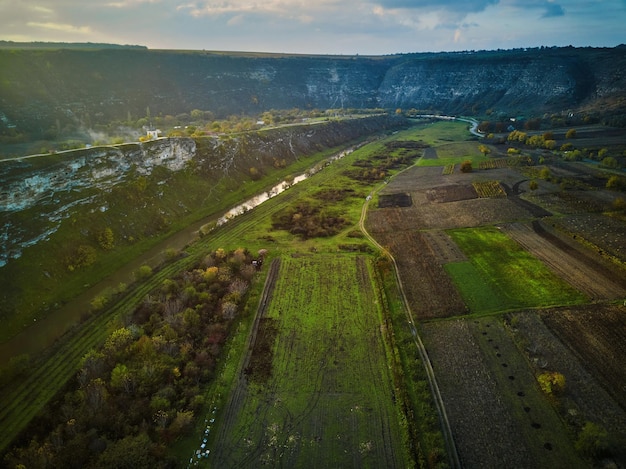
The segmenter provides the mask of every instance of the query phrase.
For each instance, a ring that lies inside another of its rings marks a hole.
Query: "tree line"
[[[255,257],[247,250],[242,248],[229,252],[219,249],[211,253],[191,269],[165,281],[128,315],[110,335],[102,346],[85,354],[78,372],[63,394],[48,406],[42,416],[32,424],[26,435],[4,456],[6,467],[75,468],[162,468],[179,466],[168,452],[169,445],[193,428],[196,417],[208,404],[205,400],[206,389],[214,374],[216,363],[237,317],[245,313],[248,288],[257,270],[258,260],[262,260],[265,250]]]

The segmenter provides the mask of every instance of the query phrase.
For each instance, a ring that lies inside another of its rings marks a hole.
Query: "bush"
[[[472,171],[472,163],[470,160],[466,160],[462,162],[460,166],[460,171],[464,173],[468,173]]]
[[[142,265],[138,270],[136,273],[136,278],[142,280],[140,279],[145,279],[150,276],[152,275],[152,269],[150,266],[146,265]]]
[[[566,381],[563,374],[556,372],[544,372],[538,376],[537,380],[540,386],[541,390],[545,393],[549,395],[556,395],[564,393]]]
[[[626,212],[626,199],[622,198],[623,197],[618,197],[613,201],[612,205],[614,210],[620,212]]]

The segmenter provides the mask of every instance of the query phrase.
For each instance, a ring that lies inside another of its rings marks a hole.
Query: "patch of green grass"
[[[585,296],[562,280],[540,261],[531,255],[520,246],[495,227],[482,227],[478,228],[452,230],[448,232],[469,259],[469,263],[450,264],[447,269],[470,307],[473,313],[484,313],[522,308],[582,303],[586,300]]]
[[[490,284],[486,282],[476,266],[468,261],[463,262],[451,263],[444,265],[445,269],[459,287],[464,301],[472,312],[482,312],[486,313],[499,311],[507,308],[507,303],[492,289]]]
[[[409,459],[402,446],[403,437],[397,409],[393,400],[387,353],[380,327],[381,309],[364,257],[312,255],[296,258],[283,256],[280,275],[268,307],[267,318],[274,320],[278,330],[270,356],[271,372],[267,381],[250,380],[234,395],[245,397],[236,403],[239,409],[236,418],[223,422],[227,427],[217,431],[225,437],[216,442],[211,463],[218,467],[227,462],[254,460],[272,467],[309,467],[314,459],[321,467],[357,465],[361,467],[407,467]]]
[[[415,140],[422,140],[432,146],[438,146],[443,143],[455,141],[456,142],[466,140],[473,137],[468,130],[468,123],[457,121],[438,121],[433,123],[425,123],[414,128],[412,138]]]
[[[478,163],[489,159],[479,151],[477,142],[469,141],[462,142],[448,143],[436,146],[437,150],[437,159],[421,159],[418,163],[419,166],[445,166],[459,164],[467,160],[471,161],[474,166],[478,169]]]

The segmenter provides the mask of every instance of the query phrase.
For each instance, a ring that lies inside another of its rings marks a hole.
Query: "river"
[[[83,315],[91,309],[91,301],[105,291],[115,291],[120,283],[129,284],[133,282],[133,275],[143,265],[157,266],[165,260],[165,251],[172,249],[179,251],[198,239],[198,233],[203,226],[216,221],[213,216],[192,224],[161,242],[134,259],[110,276],[90,287],[81,294],[64,305],[49,313],[45,318],[35,321],[14,337],[0,344],[0,366],[5,365],[12,357],[23,354],[36,355],[50,346],[71,328],[79,324]],[[217,225],[221,225],[272,198],[321,170],[326,164],[318,164],[308,171],[289,180],[285,180],[270,189],[247,200],[241,204],[232,208],[217,220]],[[334,155],[323,162],[330,163],[351,153],[359,146],[353,146]]]

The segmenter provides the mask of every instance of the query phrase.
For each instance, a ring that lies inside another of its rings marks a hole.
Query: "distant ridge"
[[[136,50],[138,49],[147,50],[147,46],[135,45],[125,45],[102,43],[93,43],[89,42],[85,43],[46,42],[17,42],[2,40],[0,40],[0,49],[132,49]]]

